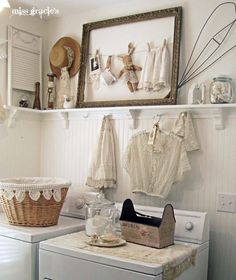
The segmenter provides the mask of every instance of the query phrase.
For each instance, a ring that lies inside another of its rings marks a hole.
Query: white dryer
[[[155,264],[142,261],[134,261],[127,258],[114,257],[109,252],[105,253],[93,252],[86,250],[80,249],[69,242],[71,235],[71,239],[75,234],[64,236],[45,241],[40,243],[40,275],[39,280],[76,280],[80,279],[87,280],[118,280],[122,279],[129,280],[163,280],[163,265],[156,263]],[[194,246],[197,250],[195,265],[183,272],[176,280],[207,280],[209,241],[209,225],[207,213],[178,210],[175,210],[176,223],[175,238],[175,243],[195,244]],[[161,217],[163,209],[153,207],[137,206],[136,204],[135,209],[148,215],[157,216]]]
[[[57,226],[43,227],[30,227],[14,226],[7,224],[4,213],[0,213],[0,280],[39,280],[39,266],[38,262],[39,256],[39,242],[51,238],[69,233],[75,232],[84,229],[84,220],[73,218],[60,216]]]

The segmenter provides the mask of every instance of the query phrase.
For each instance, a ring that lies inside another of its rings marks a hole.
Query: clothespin
[[[95,56],[99,56],[99,49],[96,49],[96,51]]]
[[[158,126],[161,118],[161,115],[157,114],[153,117],[153,123],[155,125],[155,124],[158,124]],[[158,119],[157,118],[158,118]],[[157,120],[156,119],[157,119]]]
[[[157,135],[157,132],[160,131],[159,123],[160,121],[161,115],[158,115],[158,114],[153,117],[154,122],[152,130],[149,134],[148,143],[148,145],[154,145],[155,140]],[[156,122],[155,120],[157,116],[158,118],[158,119]]]
[[[111,61],[112,55],[109,55],[107,60],[105,69],[110,69],[111,67]]]
[[[168,40],[164,39],[163,46],[162,45],[162,50],[166,47],[167,43],[167,41]]]

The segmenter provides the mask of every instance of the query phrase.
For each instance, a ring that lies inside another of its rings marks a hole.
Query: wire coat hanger
[[[218,57],[210,63],[211,64],[206,65],[207,61],[215,54],[225,41],[236,22],[236,3],[234,2],[226,2],[219,4],[212,12],[203,25],[203,26],[200,31],[195,42],[186,66],[183,72],[182,76],[178,85],[178,88],[180,88],[191,80],[196,77],[207,69],[215,63],[220,59],[226,54],[236,47],[236,44],[231,47]],[[223,5],[227,5],[229,4],[234,6],[235,13],[235,17],[234,20],[229,23],[213,35],[213,37],[207,42],[196,58],[191,64],[192,59],[202,34],[207,24],[219,8],[223,6]],[[194,69],[194,68],[199,61],[204,52],[211,43],[217,44],[216,45],[216,46],[212,51],[210,55],[198,66]],[[221,41],[217,39],[224,33],[225,31],[225,33]]]

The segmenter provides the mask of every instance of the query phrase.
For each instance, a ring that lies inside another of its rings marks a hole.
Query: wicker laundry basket
[[[9,178],[0,180],[0,202],[7,218],[10,224],[15,225],[37,227],[43,227],[55,225],[57,224],[61,208],[63,204],[69,187],[71,183],[59,178],[28,177],[27,177],[21,178]]]

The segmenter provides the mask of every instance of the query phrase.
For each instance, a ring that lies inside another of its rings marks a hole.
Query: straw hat
[[[66,67],[68,67],[68,71],[71,78],[72,77],[78,72],[80,65],[80,47],[79,43],[70,37],[62,37],[62,38],[58,40],[52,48],[50,52],[49,58],[50,66],[52,71],[56,76],[59,79],[61,75],[61,68]]]

